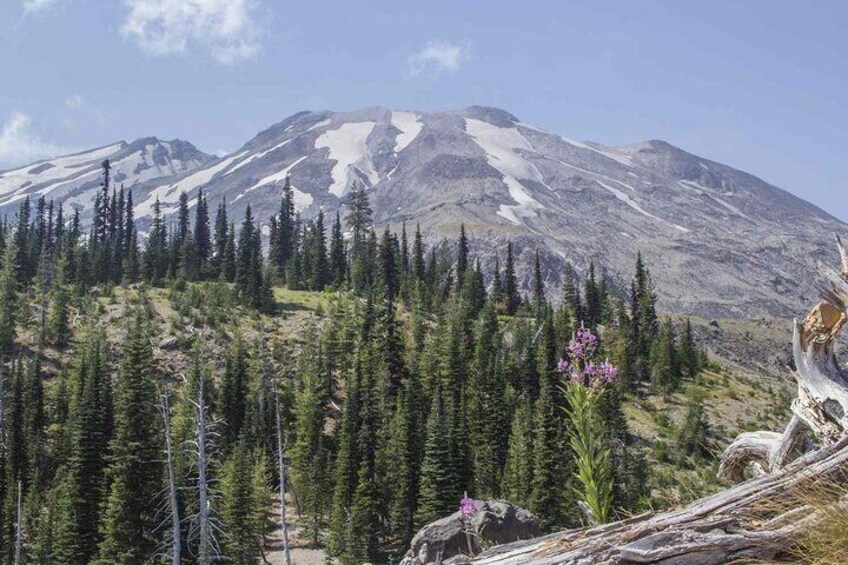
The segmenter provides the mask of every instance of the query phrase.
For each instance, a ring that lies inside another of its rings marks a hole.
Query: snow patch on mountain
[[[416,138],[423,128],[423,123],[419,115],[413,112],[395,111],[391,115],[391,124],[402,132],[396,138],[394,152],[399,153],[411,143]]]
[[[314,145],[316,149],[327,148],[329,152],[329,159],[336,161],[331,173],[333,181],[328,188],[329,192],[338,197],[343,195],[347,187],[351,168],[355,168],[366,175],[372,184],[376,184],[379,180],[379,176],[374,170],[368,155],[367,139],[377,123],[373,121],[344,123],[337,129],[326,131],[317,138]]]
[[[241,152],[191,174],[174,183],[158,186],[150,192],[146,200],[136,205],[134,209],[136,217],[141,217],[151,214],[155,202],[157,198],[164,209],[170,207],[178,203],[180,193],[187,193],[208,183],[219,173],[225,170],[234,162],[245,156],[246,152]]]
[[[514,150],[534,151],[533,148],[516,127],[501,128],[480,120],[465,118],[466,132],[474,138],[478,146],[485,151],[488,163],[503,175],[503,181],[508,188],[510,196],[516,203],[515,205],[501,205],[497,213],[514,224],[521,224],[519,218],[536,216],[535,210],[541,207],[540,203],[530,195],[521,183],[519,179],[527,179],[535,181],[545,186],[544,179],[538,168]]]
[[[35,163],[12,170],[0,173],[0,194],[6,194],[17,191],[25,191],[28,186],[59,180],[64,180],[79,174],[81,169],[93,161],[105,159],[121,149],[123,144],[119,143],[81,153]]]
[[[624,192],[606,183],[596,179],[593,180],[595,182],[610,192],[619,200],[623,202],[638,212],[648,217],[686,233],[690,232],[690,230],[684,227],[669,221],[663,219],[646,211],[630,196]]]
[[[309,156],[302,156],[288,166],[281,170],[260,180],[235,198],[233,202],[236,202],[254,190],[266,185],[273,184],[284,181],[292,169],[301,162],[305,160]],[[309,194],[299,190],[292,185],[294,203],[297,210],[302,211],[311,205],[313,201],[313,197]]]

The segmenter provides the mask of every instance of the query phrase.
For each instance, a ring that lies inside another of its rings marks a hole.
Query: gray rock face
[[[261,224],[277,212],[285,176],[290,175],[300,213],[309,220],[322,208],[328,216],[343,208],[353,181],[366,185],[378,226],[420,223],[425,240],[432,244],[456,236],[463,221],[471,237],[473,250],[490,259],[498,251],[502,261],[506,240],[514,241],[519,255],[518,274],[523,284],[529,284],[533,253],[539,248],[549,293],[557,294],[562,266],[569,261],[584,275],[591,261],[616,285],[626,291],[637,253],[641,251],[652,272],[663,309],[714,317],[797,316],[816,292],[812,275],[816,264],[832,256],[832,232],[848,233],[847,225],[801,199],[744,172],[696,156],[658,140],[617,147],[578,142],[531,127],[503,110],[477,106],[450,112],[402,112],[376,107],[349,112],[300,112],[263,131],[230,155],[214,160],[169,141],[170,163],[185,163],[183,171],[156,165],[137,174],[133,187],[136,215],[143,231],[157,197],[165,214],[175,211],[180,193],[206,192],[212,210],[225,198],[232,218],[238,221],[248,203]],[[0,206],[14,204],[24,194],[52,184],[49,194],[87,208],[92,204],[96,172],[67,184],[47,180],[61,167],[65,178],[77,171],[72,164],[53,161],[28,167],[42,172],[34,178],[18,178],[6,188],[9,173],[0,173]],[[161,151],[149,150],[150,163],[162,163]]]
[[[277,211],[284,177],[290,173],[299,210],[307,220],[321,208],[329,215],[341,208],[354,180],[367,186],[377,223],[399,229],[401,222],[420,223],[428,244],[455,237],[463,221],[477,251],[488,256],[503,251],[508,238],[516,244],[520,257],[518,274],[524,284],[529,283],[534,250],[540,248],[550,292],[560,289],[560,269],[568,261],[584,274],[591,261],[625,289],[638,251],[642,252],[654,276],[663,309],[709,316],[793,315],[816,293],[811,275],[817,262],[831,255],[831,234],[848,226],[806,202],[751,175],[691,154],[657,140],[617,148],[577,142],[530,127],[505,111],[480,106],[452,112],[400,112],[378,107],[349,112],[300,112],[262,132],[237,151],[198,170],[148,187],[149,197],[137,196],[139,217],[149,213],[153,194],[161,198],[166,211],[173,210],[182,189],[191,193],[203,187],[212,206],[226,197],[232,216],[239,218],[248,202],[261,223]]]
[[[203,153],[187,142],[180,140],[164,141],[150,136],[130,143],[124,141],[76,154],[63,156],[15,169],[0,172],[0,213],[12,213],[27,195],[34,199],[44,196],[68,207],[79,208],[82,221],[87,222],[91,217],[95,196],[100,189],[102,181],[101,163],[108,158],[112,167],[112,178],[114,187],[122,186],[133,191],[135,196],[148,191],[140,187],[156,185],[159,179],[189,172],[213,160],[212,156]]]
[[[411,547],[401,562],[402,565],[427,565],[441,563],[455,557],[480,553],[485,547],[538,537],[541,532],[535,518],[530,512],[504,501],[497,500],[477,501],[477,511],[463,518],[460,511],[426,526],[416,534],[411,543]]]

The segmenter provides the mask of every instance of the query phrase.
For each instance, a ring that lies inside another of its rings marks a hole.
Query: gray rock
[[[167,336],[160,341],[158,347],[162,350],[173,350],[178,349],[179,345],[179,341],[176,337],[172,336]]]
[[[536,518],[528,511],[504,501],[498,500],[477,501],[477,511],[463,518],[459,511],[449,516],[436,521],[422,528],[413,538],[410,548],[401,563],[403,565],[427,565],[445,562],[461,563],[469,553],[477,554],[485,548],[506,543],[533,538],[541,534]],[[471,551],[469,551],[469,536],[471,541]],[[467,532],[473,533],[470,537]]]

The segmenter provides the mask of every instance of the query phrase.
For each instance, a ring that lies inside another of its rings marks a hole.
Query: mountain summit
[[[812,275],[816,263],[829,255],[833,231],[847,231],[848,226],[805,201],[742,171],[693,155],[662,141],[653,140],[620,147],[573,141],[526,124],[503,109],[475,106],[460,110],[443,112],[395,111],[378,106],[350,112],[300,112],[264,130],[232,154],[214,160],[194,150],[191,159],[176,159],[185,168],[137,179],[133,189],[137,216],[143,223],[157,197],[166,213],[174,210],[181,191],[192,195],[202,188],[212,205],[226,198],[232,218],[239,218],[248,203],[261,223],[277,211],[283,183],[288,175],[295,190],[297,208],[306,219],[322,208],[328,214],[343,206],[353,181],[366,185],[378,225],[419,224],[429,241],[455,236],[464,222],[475,246],[502,250],[508,238],[515,242],[525,266],[538,248],[542,255],[550,289],[558,288],[560,268],[567,261],[583,272],[592,261],[623,289],[638,252],[646,256],[667,309],[713,316],[793,315],[814,291]],[[0,205],[8,205],[45,185],[10,182],[10,173],[0,173]],[[47,193],[88,210],[93,200],[85,191],[52,188]]]

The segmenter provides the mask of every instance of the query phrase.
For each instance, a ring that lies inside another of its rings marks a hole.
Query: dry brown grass
[[[808,486],[794,496],[797,507],[807,507],[812,510],[811,515],[816,517],[810,527],[803,528],[796,538],[795,555],[800,562],[816,565],[843,565],[848,563],[848,484],[843,476],[842,480],[828,479]]]

